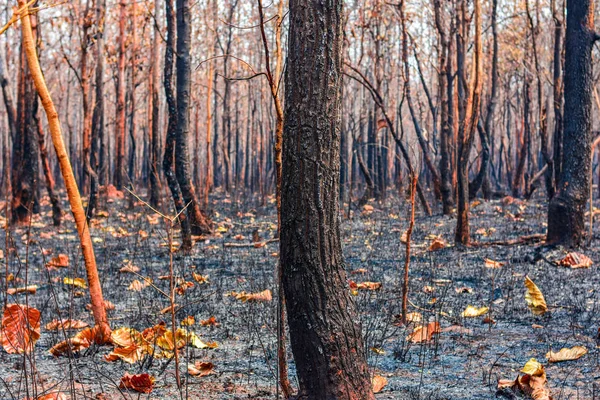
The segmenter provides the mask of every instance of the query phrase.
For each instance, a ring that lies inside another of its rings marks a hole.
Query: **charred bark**
[[[356,307],[349,294],[341,249],[339,203],[340,137],[343,19],[341,0],[290,0],[290,29],[285,91],[285,126],[283,148],[283,183],[282,190],[281,261],[292,348],[295,358],[300,389],[299,398],[331,400],[352,399],[370,400],[374,398],[371,387],[360,326],[356,321]]]
[[[592,89],[593,85],[592,66],[592,47],[598,36],[594,31],[594,0],[589,0],[567,1],[567,23],[565,44],[566,48],[564,82],[564,120],[562,169],[557,194],[550,202],[548,212],[548,225],[547,242],[551,244],[562,244],[568,246],[583,245],[585,237],[585,205],[589,193],[591,161],[592,124]]]

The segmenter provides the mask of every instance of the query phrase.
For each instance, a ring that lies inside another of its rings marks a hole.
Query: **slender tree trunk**
[[[186,205],[192,233],[197,234],[207,234],[212,232],[212,224],[209,218],[200,208],[192,181],[190,169],[189,143],[191,76],[191,16],[189,0],[176,0],[177,9],[176,14],[177,26],[176,87],[177,123],[175,153],[175,167],[176,177]]]
[[[493,0],[491,21],[492,35],[492,52],[491,59],[492,61],[490,98],[487,107],[484,125],[478,124],[478,128],[480,140],[482,147],[481,162],[480,169],[476,177],[469,185],[470,199],[474,199],[481,188],[485,199],[490,199],[490,192],[488,172],[490,161],[490,153],[493,148],[490,149],[490,143],[494,133],[494,116],[497,103],[498,85],[498,47],[497,16],[498,0]]]
[[[592,67],[592,52],[593,44],[599,37],[594,31],[594,0],[567,0],[567,14],[564,96],[565,100],[564,111],[564,126],[562,171],[556,196],[551,200],[548,211],[548,227],[547,242],[551,244],[563,244],[567,246],[576,246],[584,244],[585,236],[585,205],[589,193],[591,161],[592,123],[592,88],[593,84]]]
[[[23,45],[31,73],[31,77],[34,83],[47,117],[51,135],[65,184],[71,208],[77,228],[86,268],[96,332],[96,342],[102,344],[108,341],[110,337],[110,328],[106,314],[100,281],[99,279],[93,247],[85,214],[81,201],[80,195],[70,162],[66,152],[57,111],[51,98],[42,73],[37,56],[29,14],[25,14],[20,17],[23,37]],[[26,0],[18,0],[19,7],[25,7]]]
[[[88,218],[92,217],[98,205],[98,196],[99,178],[98,173],[99,167],[99,162],[103,157],[100,153],[104,136],[104,33],[106,0],[96,0],[96,26],[97,24],[95,57],[96,59],[95,84],[95,101],[92,115],[90,153],[88,173],[90,177],[90,190],[87,214]]]
[[[148,94],[149,98],[150,125],[149,129],[150,139],[149,181],[150,183],[150,205],[157,207],[160,202],[160,179],[158,166],[160,134],[160,103],[158,91],[159,73],[158,58],[159,60],[159,38],[160,34],[158,29],[157,22],[153,26],[153,36],[151,52],[153,61],[150,65]],[[155,10],[158,10],[159,1],[155,0]]]
[[[181,226],[182,242],[182,249],[186,252],[191,250],[192,244],[190,225],[189,219],[187,215],[184,211],[185,205],[182,193],[176,175],[174,163],[175,163],[175,152],[178,123],[178,113],[177,102],[173,88],[173,66],[175,50],[176,20],[173,4],[173,0],[166,0],[165,3],[167,26],[167,35],[165,49],[164,80],[164,84],[168,113],[168,122],[164,155],[163,160],[163,170],[174,201],[175,210],[178,215]]]
[[[556,0],[552,0],[552,13],[555,26],[554,31],[553,74],[553,98],[554,120],[553,153],[553,176],[555,191],[558,187],[560,178],[563,155],[563,135],[562,104],[563,100],[562,69],[562,35],[563,31],[562,24],[562,20],[556,8]]]
[[[476,127],[478,121],[482,87],[482,74],[483,70],[482,63],[481,18],[480,0],[474,0],[474,20],[475,28],[473,62],[473,70],[463,111],[463,117],[459,129],[459,143],[457,171],[458,169],[457,224],[455,238],[456,243],[468,245],[470,240],[469,227],[469,186],[468,165]],[[460,28],[462,32],[458,37],[458,51],[464,53],[457,58],[464,61],[465,44],[463,41],[466,36],[467,26],[467,19],[466,0],[462,0],[460,7]],[[459,80],[465,81],[464,69],[459,67]],[[464,75],[460,76],[461,69]]]
[[[348,290],[340,239],[339,193],[340,132],[343,26],[342,0],[290,0],[290,30],[285,92],[285,122],[283,152],[282,218],[281,231],[281,263],[283,270],[283,284],[287,301],[291,343],[296,363],[300,389],[300,398],[329,400],[354,399],[369,400],[374,398],[371,387],[360,326],[357,322],[356,308]]]
[[[452,46],[451,33],[447,34],[444,25],[443,27],[444,16],[442,12],[441,0],[434,0],[435,21],[441,44],[440,57],[439,79],[441,104],[441,111],[440,160],[439,164],[440,178],[440,189],[442,200],[443,215],[447,215],[451,214],[454,206],[454,198],[452,186],[452,178],[450,146],[454,136],[453,129],[454,107],[454,88],[453,84],[454,78],[452,56]]]
[[[125,106],[126,77],[125,76],[125,40],[126,30],[125,28],[127,15],[126,14],[126,0],[120,0],[119,6],[120,10],[119,19],[118,58],[117,64],[116,113],[115,157],[114,182],[116,188],[122,190],[124,182],[125,154],[126,111]]]

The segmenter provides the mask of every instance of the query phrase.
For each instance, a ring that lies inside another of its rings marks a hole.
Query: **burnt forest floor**
[[[547,250],[538,244],[491,245],[463,249],[452,246],[455,220],[438,214],[430,218],[418,212],[413,236],[410,278],[410,312],[421,312],[425,321],[439,321],[443,332],[424,344],[409,343],[406,338],[415,327],[396,324],[401,305],[401,279],[406,249],[399,239],[408,226],[408,207],[406,199],[391,199],[343,216],[342,237],[349,280],[382,282],[381,290],[359,292],[356,296],[372,373],[386,377],[389,383],[376,397],[380,399],[494,399],[498,378],[514,379],[529,358],[538,358],[545,366],[553,399],[593,399],[600,393],[600,363],[597,339],[600,322],[600,276],[597,272],[598,235],[584,252],[596,263],[589,269],[570,269],[550,263],[565,253]],[[41,336],[30,356],[8,354],[0,349],[0,399],[19,399],[61,390],[68,398],[127,399],[275,399],[276,358],[276,299],[270,302],[242,302],[228,295],[231,291],[252,293],[273,289],[278,247],[277,241],[261,247],[229,247],[227,243],[251,244],[255,229],[264,241],[274,236],[276,216],[272,197],[261,207],[258,199],[213,196],[209,210],[218,230],[215,236],[198,239],[191,255],[174,254],[175,275],[196,284],[177,297],[177,321],[192,315],[197,323],[190,327],[204,342],[218,342],[218,349],[184,348],[180,368],[184,385],[180,392],[176,387],[173,359],[147,359],[134,364],[104,361],[113,346],[93,347],[71,357],[53,357],[47,350],[65,338],[63,332],[47,331],[44,325],[56,318],[74,318],[93,324],[87,291],[62,283],[65,277],[86,277],[72,218],[67,212],[61,228],[53,228],[48,200],[42,200],[41,211],[29,226],[12,228],[8,233],[10,253],[3,242],[0,269],[3,286],[6,270],[16,278],[8,286],[38,285],[37,294],[8,295],[8,303],[26,303],[40,310],[42,318]],[[168,291],[169,281],[158,278],[169,272],[168,234],[165,222],[139,201],[130,209],[127,199],[111,198],[102,208],[107,212],[92,220],[91,229],[105,298],[117,307],[109,313],[111,327],[131,327],[141,331],[162,321],[170,323],[170,314],[160,314],[170,302],[152,286],[137,291],[127,290],[136,276],[118,271],[126,265],[139,266],[141,276],[148,277],[163,291]],[[546,204],[534,201],[497,201],[477,203],[471,210],[472,239],[480,242],[509,240],[545,232]],[[156,386],[151,394],[141,394],[118,389],[119,378],[125,373],[150,373],[156,377]],[[544,293],[549,310],[543,317],[534,316],[526,306],[524,280],[527,274]],[[590,352],[579,360],[548,365],[546,352],[576,345],[585,346]],[[484,317],[463,319],[460,314],[468,306],[490,306],[494,324],[484,323]],[[188,376],[186,365],[195,361],[213,362],[215,370],[205,377]],[[68,268],[48,269],[46,263],[60,252],[70,256]],[[444,239],[451,245],[436,251],[427,251],[434,235]],[[486,258],[506,263],[500,269],[490,269],[483,265]],[[207,275],[210,283],[200,285],[192,278],[192,273]],[[201,326],[200,321],[215,316],[218,326]],[[297,387],[293,362],[290,355],[290,374],[293,386]]]

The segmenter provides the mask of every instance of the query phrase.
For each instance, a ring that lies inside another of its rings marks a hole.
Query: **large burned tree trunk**
[[[290,0],[290,29],[285,91],[285,124],[283,148],[283,183],[282,190],[281,261],[292,348],[296,363],[300,389],[299,398],[328,400],[333,399],[373,399],[364,351],[360,325],[356,321],[356,309],[348,291],[340,240],[339,189],[340,151],[340,136],[343,22],[342,0]]]
[[[568,246],[582,245],[585,238],[585,210],[586,200],[589,193],[591,160],[592,122],[592,47],[598,36],[594,31],[594,0],[567,0],[567,22],[565,46],[566,50],[564,78],[564,101],[563,150],[562,167],[557,194],[549,203],[547,242],[551,244],[562,244]]]

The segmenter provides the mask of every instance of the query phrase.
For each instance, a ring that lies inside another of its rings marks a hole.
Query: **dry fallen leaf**
[[[423,325],[416,327],[412,333],[407,336],[407,340],[413,343],[420,343],[432,340],[433,335],[441,332],[441,330],[439,322],[430,322],[428,325],[424,326]]]
[[[95,335],[96,331],[92,328],[88,327],[79,332],[72,338],[62,341],[58,343],[49,350],[51,354],[57,357],[65,354],[69,354],[72,352],[77,352],[89,348],[94,342]]]
[[[55,319],[45,325],[45,329],[51,331],[65,329],[63,330],[77,329],[81,329],[87,327],[88,325],[86,322],[78,320],[66,319],[61,320]]]
[[[442,238],[436,237],[430,245],[428,249],[430,251],[435,251],[447,247],[447,243]]]
[[[484,306],[484,307],[479,308],[469,305],[463,312],[461,315],[466,318],[471,317],[477,317],[486,314],[489,310],[489,308]]]
[[[539,288],[535,284],[528,276],[525,276],[525,284],[527,291],[525,295],[525,299],[529,308],[534,315],[543,315],[547,310],[547,306],[543,295]]]
[[[378,282],[368,282],[354,283],[356,282],[350,280],[349,283],[351,289],[356,290],[368,290],[372,291],[380,289],[382,285],[382,283]]]
[[[545,371],[542,365],[537,360],[532,358],[525,365],[521,371],[524,375],[520,377],[519,375],[515,381],[504,379],[498,381],[498,386],[499,393],[505,390],[509,389],[519,394],[535,400],[553,400],[547,387],[547,380]]]
[[[15,288],[11,288],[7,289],[7,294],[12,295],[23,293],[34,294],[36,293],[38,286],[36,285],[28,285],[30,286]]]
[[[192,275],[194,279],[198,284],[202,284],[206,283],[207,284],[209,283],[209,279],[208,275],[203,275],[193,272]]]
[[[64,393],[60,392],[53,392],[55,393],[51,393],[35,397],[36,398],[26,398],[23,400],[68,400],[68,398]]]
[[[85,289],[87,286],[86,281],[82,278],[74,278],[66,277],[63,279],[63,283],[67,285],[71,285]]]
[[[272,299],[272,295],[271,290],[268,289],[261,292],[255,293],[238,292],[232,291],[229,295],[243,302],[270,302]]]
[[[181,321],[181,325],[186,326],[190,326],[195,324],[195,318],[192,316],[188,316]]]
[[[575,252],[571,252],[566,255],[562,260],[558,261],[558,265],[569,267],[573,269],[584,268],[588,268],[593,265],[593,261],[588,257],[583,254]]]
[[[204,362],[196,361],[195,364],[188,364],[188,373],[193,376],[200,377],[206,376],[212,372],[214,368],[214,364],[210,362]]]
[[[46,267],[51,268],[67,268],[69,265],[69,259],[68,255],[64,254],[60,254],[57,256],[52,258],[46,265]]]
[[[129,263],[130,264],[128,264],[120,269],[119,272],[124,273],[138,273],[140,270],[141,269],[137,266],[133,265]]]
[[[580,358],[588,352],[586,348],[582,346],[575,346],[571,348],[562,348],[559,352],[555,352],[551,351],[546,354],[547,361],[551,363],[576,360]]]
[[[375,375],[372,379],[372,383],[373,393],[378,393],[388,384],[388,380],[384,377],[379,375]]]
[[[40,312],[34,308],[19,304],[8,304],[5,308],[0,329],[0,340],[5,351],[10,354],[30,353],[40,336]]]
[[[502,267],[505,263],[486,258],[485,257],[484,262],[485,267],[493,269],[497,269]]]
[[[121,378],[119,386],[120,388],[131,389],[141,393],[151,393],[154,387],[155,377],[152,376],[146,373],[134,375],[127,374],[126,372],[122,378]]]
[[[221,325],[216,321],[216,317],[214,316],[212,316],[206,320],[203,320],[199,323],[203,326],[216,326]]]
[[[115,304],[108,300],[104,300],[104,306],[106,311],[114,310],[115,308]],[[91,304],[87,304],[86,307],[86,309],[91,311],[92,310],[92,306]]]

